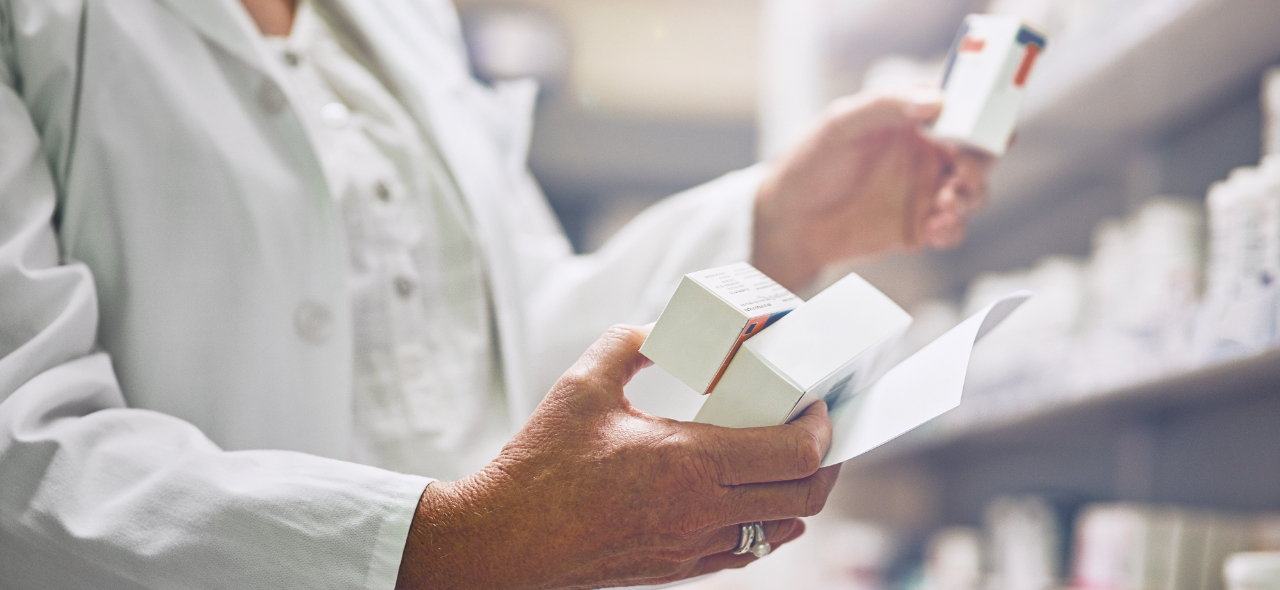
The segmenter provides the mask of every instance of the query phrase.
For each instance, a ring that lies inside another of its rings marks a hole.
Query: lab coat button
[[[344,104],[336,101],[325,104],[321,109],[320,113],[322,121],[329,127],[335,129],[340,129],[346,126],[350,119],[351,114],[349,108]]]
[[[294,315],[294,326],[297,333],[302,339],[315,344],[321,344],[327,341],[331,335],[334,318],[332,312],[322,304],[312,301],[304,301],[298,305]]]
[[[278,114],[283,111],[287,103],[287,99],[282,90],[273,81],[265,80],[260,87],[257,98],[261,107],[268,113],[273,115]]]
[[[377,198],[384,202],[389,202],[391,198],[391,193],[389,187],[383,182],[380,181],[375,184],[374,191]]]
[[[403,299],[409,298],[412,294],[414,290],[414,284],[412,280],[407,277],[399,276],[394,279],[394,287],[397,294]]]
[[[300,56],[296,52],[292,51],[286,51],[283,55],[283,59],[286,64],[291,67],[295,67],[299,65],[301,60]]]

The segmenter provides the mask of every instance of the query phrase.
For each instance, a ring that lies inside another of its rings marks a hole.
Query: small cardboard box
[[[1026,82],[1038,57],[1045,49],[1048,37],[1015,16],[970,14],[965,20],[949,55],[943,81],[944,107],[932,130],[936,137],[953,140],[998,156],[1004,154],[1015,125]]]
[[[853,273],[804,303],[744,263],[686,276],[640,351],[698,391],[711,391],[694,420],[725,427],[760,427],[786,423],[819,399],[828,402],[833,429],[832,444],[822,462],[823,466],[847,461],[905,433],[959,405],[974,344],[1011,314],[1031,293],[1017,292],[999,298],[891,368],[893,348],[912,320],[908,314],[868,283]]]
[[[696,416],[695,421],[728,427],[746,427],[781,424],[818,399],[827,400],[830,405],[868,385],[887,370],[882,361],[912,321],[911,316],[890,299],[856,274],[850,274],[797,308],[761,334],[745,342],[731,361],[724,375]]]
[[[688,274],[683,279],[639,351],[682,382],[702,394],[712,391],[734,354],[742,344],[770,324],[800,305],[803,301],[749,264],[740,263]]]

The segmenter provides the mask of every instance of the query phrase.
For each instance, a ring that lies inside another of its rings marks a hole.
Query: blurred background
[[[492,82],[533,76],[542,82],[530,163],[577,250],[590,253],[639,210],[655,201],[776,153],[799,135],[828,100],[857,90],[939,82],[943,60],[963,16],[976,11],[1019,15],[1049,33],[1049,47],[1029,80],[1015,145],[994,171],[991,204],[974,220],[967,242],[953,251],[853,262],[830,277],[855,269],[915,315],[910,340],[922,345],[1001,293],[1028,286],[1038,294],[975,351],[964,405],[923,428],[849,463],[827,510],[803,540],[750,568],[696,583],[692,588],[915,588],[967,590],[1280,588],[1280,557],[1280,541],[1280,220],[1280,158],[1280,101],[1280,0],[457,0],[477,77]]]

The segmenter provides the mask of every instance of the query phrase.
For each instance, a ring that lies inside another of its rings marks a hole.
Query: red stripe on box
[[[1013,82],[1015,87],[1023,87],[1041,49],[1038,45],[1032,44],[1028,44],[1022,61]]]
[[[711,393],[725,372],[730,362],[745,341],[758,333],[765,327],[769,319],[775,314],[769,314],[752,318],[748,320],[741,333],[724,360],[716,375],[703,393],[707,394]]]
[[[966,36],[959,45],[958,50],[960,52],[981,52],[985,47],[985,39]]]

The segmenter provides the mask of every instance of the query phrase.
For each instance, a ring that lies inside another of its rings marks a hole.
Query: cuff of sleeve
[[[370,557],[369,567],[364,587],[369,590],[393,590],[397,582],[399,570],[410,526],[422,495],[427,485],[436,480],[417,476],[402,475],[386,483],[383,491],[388,498],[386,513]]]

